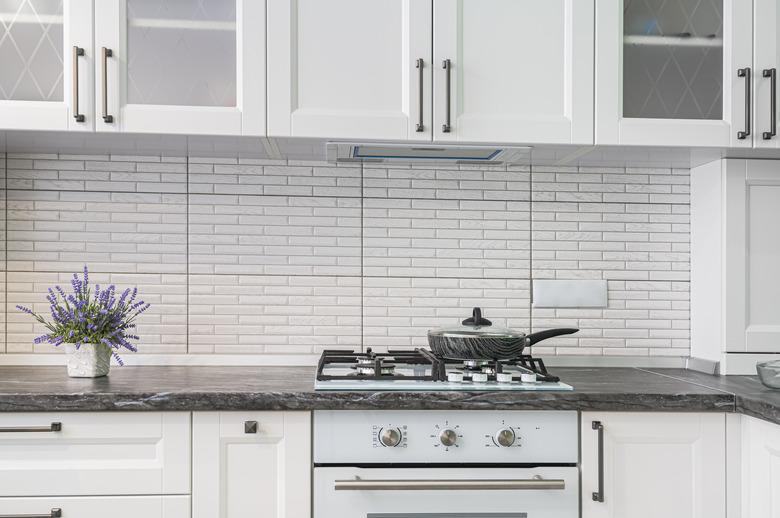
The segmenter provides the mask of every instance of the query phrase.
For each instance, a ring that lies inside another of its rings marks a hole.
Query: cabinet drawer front
[[[0,496],[147,494],[189,494],[190,450],[190,413],[150,413],[34,413],[0,414]]]
[[[74,497],[0,498],[0,516],[54,516],[60,515],[64,518],[103,518],[107,517],[116,518],[188,518],[190,511],[190,498],[186,496],[127,496],[115,497]]]

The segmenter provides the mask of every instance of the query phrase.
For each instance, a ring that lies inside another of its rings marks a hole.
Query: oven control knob
[[[456,432],[451,429],[444,429],[439,435],[439,437],[441,444],[447,447],[454,446],[457,441],[457,436]]]
[[[516,439],[514,431],[510,428],[505,428],[500,430],[496,433],[494,437],[496,444],[502,447],[509,447],[513,445]]]
[[[380,434],[379,439],[382,444],[387,447],[396,447],[400,443],[402,438],[402,434],[400,430],[396,428],[384,428]]]

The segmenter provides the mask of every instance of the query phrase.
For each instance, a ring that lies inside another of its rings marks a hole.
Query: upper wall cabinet
[[[777,134],[777,118],[778,112],[777,93],[777,71],[780,66],[780,6],[776,0],[754,0],[755,52],[755,66],[756,70],[755,93],[754,142],[756,147],[780,147],[780,138]]]
[[[94,56],[92,42],[92,0],[7,0],[0,4],[0,129],[51,130],[94,130],[92,94],[92,75]]]
[[[753,25],[752,20],[752,2],[748,0],[596,0],[596,144],[724,146],[750,147],[753,142],[751,99],[753,84],[761,79],[752,64]],[[776,34],[772,30],[772,45],[777,49]]]
[[[99,0],[95,2],[96,104],[98,131],[235,135],[265,135],[265,2],[261,0],[180,0],[175,2],[160,0]]]
[[[593,0],[434,0],[434,139],[438,141],[585,144],[593,143]]]
[[[290,136],[414,140],[431,140],[431,0],[268,0],[268,133],[272,136]]]
[[[593,0],[330,0],[268,0],[268,135],[434,141],[537,143],[593,143]]]

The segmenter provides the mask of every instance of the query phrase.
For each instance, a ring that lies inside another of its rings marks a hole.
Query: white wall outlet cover
[[[608,289],[606,280],[534,280],[532,285],[533,291],[532,295],[533,307],[538,308],[606,308],[608,304]]]

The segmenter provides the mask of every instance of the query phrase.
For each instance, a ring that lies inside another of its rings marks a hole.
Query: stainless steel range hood
[[[349,162],[389,163],[404,164],[415,163],[461,165],[498,165],[528,162],[530,155],[531,147],[464,145],[402,144],[333,142],[328,142],[326,148],[328,161],[333,163]]]

